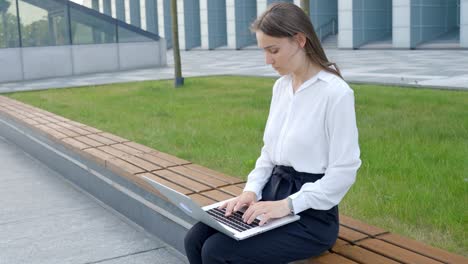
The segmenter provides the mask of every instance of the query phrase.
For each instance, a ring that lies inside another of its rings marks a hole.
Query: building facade
[[[341,48],[353,49],[378,47],[383,48],[411,49],[432,47],[443,48],[468,48],[468,0],[310,0],[310,16],[318,35],[323,39],[331,35],[336,39],[336,47]],[[180,45],[182,49],[188,50],[193,48],[214,49],[221,47],[235,49],[241,49],[255,44],[254,36],[249,30],[250,23],[273,2],[291,2],[299,5],[299,0],[177,0],[178,8]],[[172,45],[171,37],[170,0],[84,0],[85,5],[149,31],[160,35],[166,39],[168,48]]]
[[[88,73],[105,72],[160,66],[166,65],[166,48],[164,40],[157,35],[128,24],[96,11],[66,0],[0,0],[0,83],[5,82],[84,74]]]

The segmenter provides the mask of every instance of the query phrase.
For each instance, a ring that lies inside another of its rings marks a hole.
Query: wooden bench
[[[143,175],[149,177],[189,196],[202,206],[239,195],[243,189],[245,183],[238,179],[156,150],[97,129],[8,98],[0,95],[0,112],[17,121],[27,125],[54,141],[59,143],[88,159],[93,161],[136,184],[145,190],[161,196],[142,179]],[[449,263],[468,263],[467,258],[400,236],[340,214],[340,225],[339,238],[331,250],[316,258],[301,261],[297,263],[317,263],[321,264],[336,263],[417,263],[426,264]]]

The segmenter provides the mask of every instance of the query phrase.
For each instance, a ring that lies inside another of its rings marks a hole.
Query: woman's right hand
[[[226,208],[225,216],[227,217],[231,215],[232,213],[237,211],[243,207],[243,206],[247,206],[248,207],[253,204],[257,201],[257,198],[255,193],[250,191],[245,191],[240,195],[235,198],[230,200],[218,207],[220,209]]]

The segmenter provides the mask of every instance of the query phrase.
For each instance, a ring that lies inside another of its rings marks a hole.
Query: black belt
[[[314,182],[322,178],[325,174],[316,174],[301,172],[296,171],[293,167],[278,165],[276,165],[273,169],[271,176],[269,180],[263,189],[262,194],[262,201],[273,201],[280,200],[284,199],[290,195],[300,190],[303,184],[310,182]]]

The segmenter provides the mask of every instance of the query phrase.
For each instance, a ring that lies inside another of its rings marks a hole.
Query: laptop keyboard
[[[247,230],[258,226],[260,221],[256,219],[250,224],[243,222],[242,218],[243,212],[238,211],[234,213],[230,214],[232,215],[228,217],[225,216],[225,209],[224,209],[213,208],[207,211],[205,211],[218,221],[240,232],[245,231]]]

